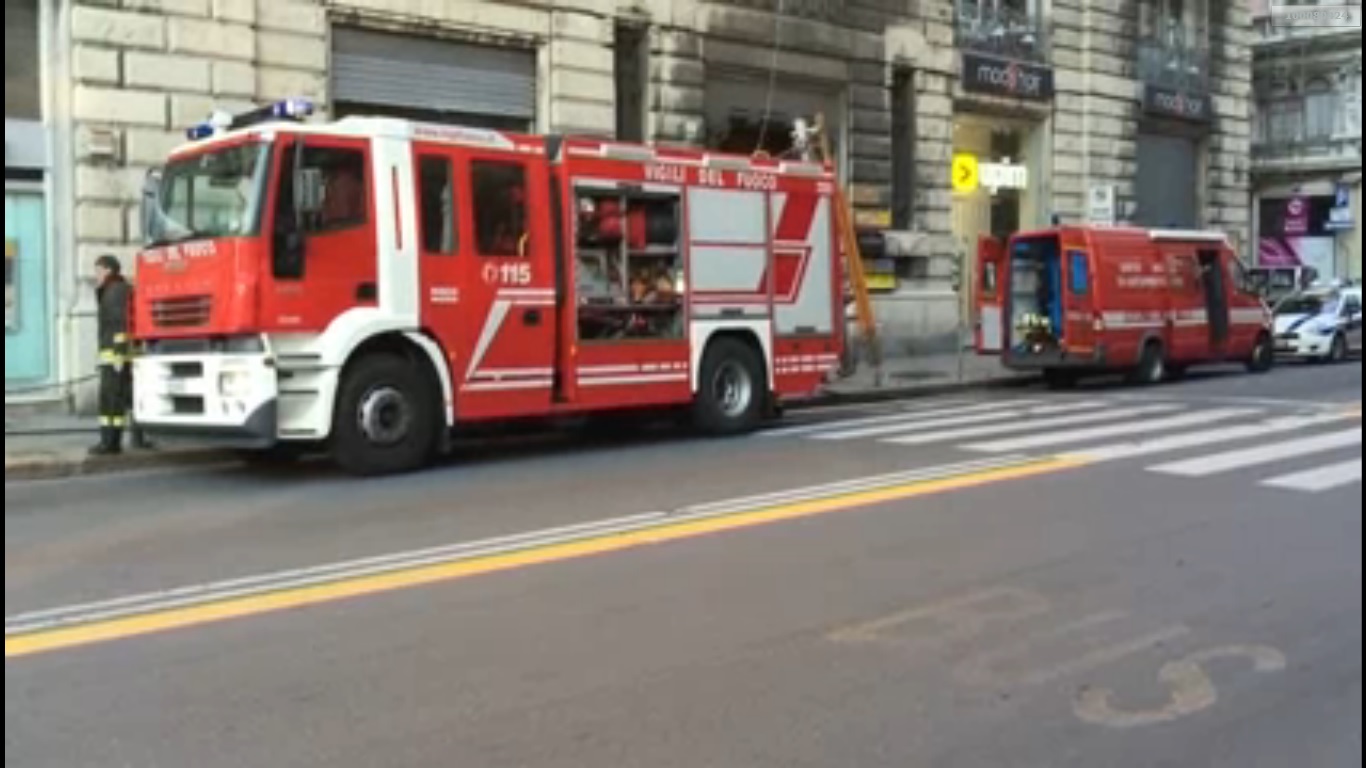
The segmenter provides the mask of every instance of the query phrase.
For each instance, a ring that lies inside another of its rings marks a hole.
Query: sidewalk
[[[215,450],[178,448],[153,451],[126,450],[124,454],[116,457],[91,457],[87,451],[98,441],[98,424],[93,418],[47,415],[13,418],[7,413],[5,440],[5,481],[48,480],[166,466],[188,466],[222,462],[229,458],[228,454]]]
[[[834,383],[827,387],[827,394],[808,403],[821,406],[830,402],[867,402],[931,396],[969,389],[978,389],[1027,383],[1038,378],[1012,372],[1004,368],[998,358],[981,356],[966,350],[961,359],[953,353],[909,357],[899,356],[883,361],[881,382],[871,366],[863,361],[852,377]]]
[[[168,447],[154,451],[127,450],[122,456],[91,458],[87,451],[99,438],[95,419],[51,414],[29,415],[7,413],[5,435],[5,481],[56,479],[157,467],[194,466],[231,461],[232,454],[216,449]],[[921,357],[900,357],[885,362],[880,383],[869,365],[863,364],[853,376],[830,385],[824,396],[794,404],[793,408],[814,407],[836,403],[874,402],[919,397],[1028,382],[1032,379],[1005,371],[996,359],[964,353],[960,378],[959,358],[951,353]]]

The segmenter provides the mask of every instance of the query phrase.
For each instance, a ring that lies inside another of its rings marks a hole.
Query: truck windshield
[[[252,143],[174,160],[163,169],[151,213],[146,217],[147,239],[151,244],[166,244],[206,238],[252,236],[259,231],[263,196],[268,176],[269,145]]]

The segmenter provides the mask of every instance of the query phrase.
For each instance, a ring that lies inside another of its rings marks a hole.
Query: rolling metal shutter
[[[1196,228],[1200,221],[1199,196],[1200,160],[1197,142],[1187,138],[1149,133],[1140,133],[1137,138],[1137,181],[1136,186],[1137,210],[1134,223],[1150,227]]]
[[[334,31],[331,93],[336,103],[347,103],[533,120],[536,106],[536,61],[535,52],[341,28]]]

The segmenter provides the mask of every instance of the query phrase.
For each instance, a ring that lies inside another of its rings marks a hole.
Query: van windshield
[[[261,143],[251,143],[174,160],[162,172],[152,210],[146,218],[148,243],[162,245],[196,239],[252,236],[259,231],[263,196],[268,176],[269,146]]]

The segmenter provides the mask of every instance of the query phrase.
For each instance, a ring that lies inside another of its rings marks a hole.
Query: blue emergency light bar
[[[220,112],[213,115],[207,120],[186,130],[186,135],[190,141],[201,141],[222,132],[240,129],[263,123],[283,120],[296,122],[301,121],[314,114],[315,108],[312,102],[299,98],[291,98],[254,110],[237,115],[232,115]]]

